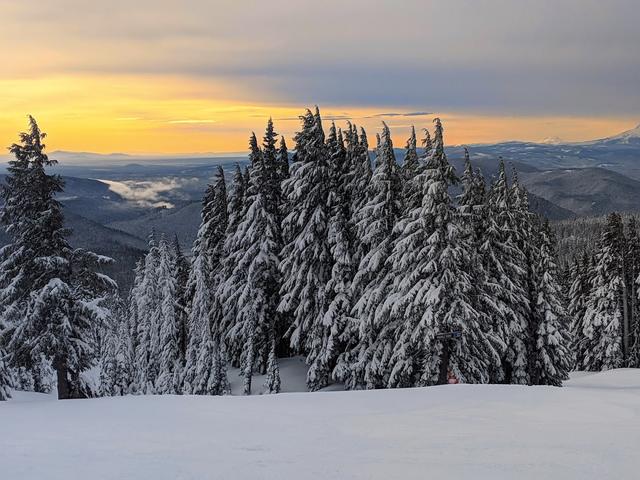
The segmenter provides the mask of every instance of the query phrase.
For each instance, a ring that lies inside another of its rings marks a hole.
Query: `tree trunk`
[[[630,296],[629,317],[629,321],[628,326],[629,330],[628,335],[630,340],[631,348],[635,343],[635,333],[637,330],[637,323],[638,319],[636,317],[636,299],[637,291],[635,281],[636,273],[634,268],[631,273],[630,280]]]
[[[243,391],[244,395],[251,395],[252,382],[252,378],[254,365],[254,360],[255,354],[254,350],[253,333],[250,336],[246,346],[246,353],[244,369],[244,389]]]
[[[503,383],[506,384],[510,384],[512,383],[513,375],[513,368],[512,364],[508,361],[507,360],[503,360],[504,370],[504,378]]]
[[[442,342],[443,346],[442,355],[440,364],[440,368],[438,382],[439,385],[443,385],[448,384],[448,376],[450,357],[450,339],[446,339]]]
[[[54,367],[56,371],[57,377],[57,386],[58,398],[59,400],[72,398],[71,397],[70,387],[68,377],[68,369],[65,362],[62,360],[56,360]]]
[[[623,365],[627,366],[629,355],[629,319],[628,296],[627,278],[626,271],[623,265],[622,280],[623,290],[622,294],[623,306],[623,324],[622,328],[623,350]]]
[[[186,357],[186,353],[188,344],[188,337],[186,321],[186,315],[181,307],[180,315],[178,318],[180,319],[179,332],[179,341],[180,359],[184,365]]]

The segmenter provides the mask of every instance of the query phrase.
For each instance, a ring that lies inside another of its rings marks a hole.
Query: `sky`
[[[640,6],[636,0],[444,0],[338,0],[243,0],[112,0],[103,3],[80,0],[0,0],[0,145],[10,145],[26,127],[26,114],[33,114],[49,137],[49,149],[74,151],[140,153],[244,152],[251,130],[261,133],[270,115],[278,131],[290,141],[305,108],[318,104],[325,118],[342,126],[348,118],[373,135],[385,120],[391,128],[396,146],[403,146],[411,125],[430,128],[434,117],[442,117],[447,144],[465,144],[515,140],[540,141],[551,136],[572,142],[609,136],[640,124]]]

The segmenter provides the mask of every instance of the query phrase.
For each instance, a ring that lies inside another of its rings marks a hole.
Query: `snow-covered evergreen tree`
[[[149,248],[144,260],[140,274],[140,282],[136,290],[136,315],[137,319],[136,332],[136,344],[135,353],[136,373],[132,389],[135,393],[148,394],[155,393],[154,386],[158,371],[157,361],[159,354],[159,330],[156,315],[160,299],[159,292],[157,288],[158,282],[159,249],[153,231],[149,238]]]
[[[612,212],[607,219],[607,225],[603,233],[596,259],[595,275],[592,281],[592,289],[584,319],[583,334],[585,338],[585,356],[582,364],[577,368],[591,371],[598,371],[621,367],[623,363],[622,338],[622,323],[623,319],[622,308],[623,281],[622,262],[622,245],[623,231],[622,220],[618,214]]]
[[[265,393],[270,394],[276,394],[280,392],[281,388],[281,383],[279,367],[276,354],[276,348],[275,339],[273,339],[271,343],[271,347],[269,350],[269,355],[267,365],[266,378],[264,386],[265,388]]]
[[[529,300],[526,289],[526,257],[518,246],[517,227],[503,161],[500,160],[498,177],[488,192],[486,222],[483,230],[480,251],[485,279],[482,285],[481,309],[485,316],[492,320],[492,340],[496,340],[501,360],[500,364],[491,366],[491,382],[502,381],[508,383],[527,384],[529,380],[527,372],[527,318],[522,306],[528,305]]]
[[[365,245],[359,245],[359,243],[356,233],[357,213],[368,202],[368,198],[371,179],[373,174],[369,154],[366,133],[362,128],[359,136],[357,126],[348,123],[348,127],[345,133],[345,173],[346,191],[348,198],[348,222],[353,236],[352,255],[353,265],[357,268],[362,257],[365,253]]]
[[[628,351],[626,361],[626,367],[636,368],[640,368],[640,302],[638,302],[638,294],[640,293],[637,287],[636,280],[640,274],[640,238],[638,235],[636,216],[631,216],[628,221],[626,232],[624,258],[625,282],[627,299],[628,333],[628,341],[627,339]]]
[[[493,356],[492,347],[487,338],[480,312],[475,307],[476,288],[471,273],[474,253],[458,221],[457,213],[449,194],[449,187],[458,180],[444,152],[443,129],[439,119],[435,119],[434,146],[423,175],[423,198],[421,207],[410,213],[390,259],[393,263],[396,279],[395,296],[392,314],[400,320],[397,340],[390,363],[389,386],[426,385],[447,382],[450,373],[464,383],[483,383],[489,380],[489,370]],[[460,336],[456,341],[442,339],[440,335],[458,331]]]
[[[111,315],[107,322],[107,327],[99,364],[100,370],[98,395],[103,396],[123,395],[129,393],[133,377],[134,361],[130,346],[130,329],[126,311],[123,302],[116,298],[112,301]]]
[[[48,175],[46,168],[56,163],[45,154],[44,135],[31,116],[29,132],[20,134],[20,142],[11,146],[10,151],[15,158],[10,163],[6,185],[2,188],[2,196],[5,203],[2,218],[12,242],[1,250],[2,266],[0,270],[0,300],[2,315],[0,321],[10,328],[8,350],[14,365],[23,366],[34,372],[42,371],[42,361],[56,369],[58,397],[62,399],[92,395],[81,375],[90,368],[95,360],[95,354],[91,346],[92,323],[104,315],[103,294],[116,286],[110,278],[96,271],[111,260],[80,249],[74,250],[67,243],[62,208],[54,196],[63,191],[64,184],[58,175]],[[36,384],[43,382],[43,378],[35,373]]]
[[[248,189],[250,182],[250,165],[246,165],[243,170],[244,184],[245,200],[246,198],[246,192]]]
[[[289,166],[288,151],[286,143],[284,136],[282,136],[279,145],[277,153],[277,163],[278,167],[277,169],[279,178],[281,182],[285,180],[289,177]]]
[[[330,184],[330,174],[323,130],[318,116],[308,110],[302,118],[302,130],[295,135],[296,150],[291,168],[291,177],[283,183],[283,189],[291,209],[283,221],[283,232],[285,243],[282,253],[281,270],[282,274],[281,301],[278,308],[279,312],[290,315],[292,323],[289,329],[291,346],[295,352],[306,353],[310,351],[315,341],[313,334],[318,330],[314,328],[322,322],[326,306],[325,299],[325,287],[331,275],[332,264],[328,235],[330,213],[327,201]]]
[[[277,174],[279,182],[280,208],[279,210],[281,222],[284,217],[288,214],[288,203],[282,189],[282,183],[290,177],[289,160],[289,155],[288,150],[284,136],[281,136],[279,145],[276,156]],[[281,350],[284,346],[283,342],[278,342]],[[282,335],[277,334],[280,339]]]
[[[434,144],[431,138],[431,136],[429,130],[425,128],[423,131],[425,135],[425,136],[422,142],[423,148],[424,150],[423,155],[426,163],[427,160],[431,157]]]
[[[221,303],[222,309],[218,329],[226,346],[227,356],[232,365],[239,366],[241,350],[238,345],[228,343],[228,333],[235,326],[237,315],[237,301],[230,298],[238,291],[234,286],[227,290],[237,265],[237,260],[242,255],[241,246],[236,244],[238,226],[245,216],[247,200],[247,190],[250,182],[249,171],[242,172],[239,165],[236,165],[228,206],[228,222],[223,247],[224,257],[221,263],[221,270],[218,287],[217,296],[226,299]],[[250,158],[252,164],[258,159]]]
[[[422,199],[422,187],[418,182],[418,175],[421,169],[421,166],[416,149],[417,142],[416,139],[415,129],[412,125],[410,135],[405,148],[405,155],[401,171],[403,183],[403,202],[406,212],[420,204]]]
[[[203,362],[212,361],[210,355],[203,355],[203,350],[210,350],[210,344],[213,340],[210,322],[210,316],[212,305],[212,300],[210,294],[212,286],[210,268],[205,254],[199,254],[193,260],[190,276],[190,282],[193,286],[194,294],[189,315],[189,336],[183,378],[183,392],[190,394],[205,394],[207,390],[202,390],[202,386],[208,384],[208,378],[202,378],[202,373],[209,369],[210,363],[203,366]]]
[[[530,374],[530,382],[535,385],[546,385],[561,386],[563,380],[568,380],[568,374],[573,364],[572,354],[570,350],[571,342],[569,328],[569,321],[562,300],[562,296],[557,278],[557,268],[555,262],[555,242],[548,222],[544,222],[539,230],[540,244],[537,250],[538,258],[534,268],[534,273],[537,284],[536,288],[537,296],[532,315],[535,322],[535,328],[531,354],[534,359],[533,368]]]
[[[10,372],[7,364],[5,361],[6,354],[2,348],[0,348],[0,401],[4,401],[11,398],[11,388],[13,384],[11,372]]]
[[[184,365],[188,340],[188,312],[190,308],[190,302],[188,284],[190,267],[189,262],[183,253],[176,235],[172,244],[172,251],[175,261],[175,273],[176,287],[175,296],[176,300],[175,313],[178,326],[178,343],[180,355],[180,364]]]
[[[226,368],[226,359],[224,355],[224,348],[220,338],[220,333],[213,330],[213,326],[216,325],[215,321],[206,321],[202,327],[196,361],[193,367],[194,371],[193,376],[193,383],[188,385],[192,394],[223,395],[228,393],[229,389]],[[214,298],[214,304],[211,309],[214,315],[220,315],[222,310],[217,298]]]
[[[351,327],[353,331],[347,340],[347,351],[340,360],[335,376],[349,388],[378,388],[384,385],[387,361],[392,345],[394,332],[389,328],[389,317],[379,313],[380,305],[384,303],[389,293],[390,279],[388,275],[390,266],[386,261],[393,247],[393,229],[402,211],[402,185],[400,173],[395,157],[389,129],[384,123],[378,151],[379,159],[369,186],[368,200],[355,215],[358,242],[362,257],[352,287],[355,303],[353,314],[359,320]]]
[[[477,250],[479,250],[486,225],[486,216],[488,212],[488,208],[486,200],[486,191],[485,182],[480,171],[473,170],[468,149],[464,147],[465,161],[463,174],[460,180],[462,191],[458,199],[459,211],[462,223],[462,225],[466,228],[469,239]],[[475,268],[482,269],[481,263]],[[480,259],[480,254],[476,256]]]
[[[315,107],[314,118],[314,122],[317,127],[316,132],[317,137],[318,135],[318,140],[322,142],[323,144],[325,141],[325,135],[324,130],[322,125],[322,121],[320,112],[319,107],[317,104]],[[296,145],[298,143],[297,139],[296,141]]]
[[[223,254],[222,246],[224,241],[228,224],[228,199],[224,171],[219,165],[215,178],[214,184],[208,186],[203,201],[202,220],[194,245],[194,256],[201,254],[205,255],[210,269],[213,272],[219,268],[221,258]]]
[[[137,354],[139,350],[138,326],[139,328],[138,301],[141,295],[144,270],[144,261],[141,259],[136,262],[134,270],[134,278],[132,287],[127,298],[127,309],[126,314],[127,326],[127,356],[130,360],[130,378],[127,393],[135,393],[137,388],[137,374],[138,370],[137,359]]]
[[[495,277],[496,269],[487,272],[485,268],[492,265],[491,260],[487,265],[483,258],[483,253],[490,253],[490,259],[495,261],[494,242],[484,243],[490,239],[496,240],[494,236],[497,232],[495,226],[488,217],[491,211],[487,200],[486,187],[482,173],[478,170],[473,170],[468,149],[464,147],[465,158],[464,171],[461,179],[462,191],[458,199],[458,220],[461,228],[461,232],[471,249],[469,273],[476,288],[475,294],[472,298],[474,307],[480,314],[479,322],[482,333],[488,343],[488,373],[489,381],[497,381],[498,374],[501,370],[501,361],[500,354],[504,349],[504,345],[496,331],[495,325],[491,320],[505,298],[495,294],[500,290],[501,285],[497,283]]]
[[[266,168],[265,172],[268,189],[266,192],[271,197],[269,200],[270,205],[273,205],[274,211],[278,216],[278,224],[281,223],[280,215],[283,204],[283,199],[281,186],[281,182],[286,178],[285,173],[288,173],[288,165],[285,167],[281,158],[284,152],[278,152],[276,146],[277,134],[274,129],[271,117],[268,121],[263,139],[261,157],[262,161]]]
[[[281,203],[279,193],[280,186],[275,155],[264,155],[274,141],[273,125],[269,122],[265,136],[264,150],[260,151],[254,134],[250,140],[252,167],[250,173],[250,183],[247,193],[246,211],[230,241],[234,246],[233,257],[234,269],[219,290],[223,302],[233,304],[236,310],[235,321],[225,335],[232,352],[238,352],[244,379],[244,394],[250,394],[253,374],[257,371],[266,372],[274,345],[280,282],[279,257],[282,246],[279,213]],[[272,373],[276,374],[277,370],[273,369]]]
[[[105,344],[101,355],[99,367],[100,368],[98,396],[114,396],[119,394],[117,386],[118,371],[117,352],[116,354],[118,341],[115,332],[107,332],[105,339]]]
[[[377,168],[382,160],[382,155],[380,151],[381,145],[381,137],[380,133],[376,132],[376,145],[374,149],[374,169]]]
[[[245,253],[244,239],[238,233],[241,224],[245,219],[247,213],[249,192],[253,185],[252,169],[262,163],[262,153],[258,145],[256,135],[252,134],[249,144],[250,148],[249,157],[251,167],[245,170],[242,181],[237,176],[234,180],[233,195],[228,209],[230,221],[228,224],[224,246],[224,257],[219,284],[217,288],[217,295],[223,307],[223,312],[219,329],[231,364],[236,367],[241,367],[245,351],[242,333],[243,323],[240,321],[238,299],[242,285],[246,282],[247,272],[242,270],[239,264]],[[239,196],[242,191],[242,201],[239,200]]]
[[[222,263],[226,234],[228,226],[228,202],[226,185],[223,169],[219,167],[214,184],[209,186],[203,202],[202,220],[193,249],[193,261],[189,281],[190,289],[193,293],[188,323],[189,337],[183,379],[185,393],[198,394],[206,394],[218,389],[216,385],[210,388],[209,375],[218,353],[214,350],[220,349],[221,321],[222,314],[220,302],[216,302],[215,293],[221,280]]]
[[[588,345],[583,334],[584,328],[584,319],[590,297],[593,272],[591,270],[592,261],[586,252],[584,252],[581,258],[576,259],[571,270],[573,280],[570,287],[569,294],[569,301],[567,309],[568,314],[571,320],[571,331],[572,345],[571,349],[574,356],[575,365],[579,366],[583,365],[586,352]]]
[[[156,393],[165,394],[171,394],[180,393],[180,349],[179,340],[180,328],[176,312],[177,299],[176,295],[177,285],[176,277],[177,267],[172,249],[166,240],[162,238],[159,244],[158,283],[157,287],[160,294],[160,303],[156,306],[159,332],[159,342],[158,355],[159,370],[155,388]]]
[[[0,300],[1,310],[0,327],[4,326],[4,331],[0,330],[0,345],[9,343],[16,327],[23,321],[34,280],[38,275],[33,269],[35,254],[28,245],[29,239],[25,238],[29,229],[35,228],[38,207],[43,208],[28,200],[35,193],[30,182],[31,170],[35,161],[52,163],[45,154],[43,141],[46,135],[41,133],[34,119],[30,116],[30,131],[20,134],[20,144],[13,144],[9,151],[16,157],[9,162],[8,174],[2,187],[2,196],[4,204],[0,217],[8,236],[15,241],[0,249]],[[20,372],[19,386],[33,388],[37,391],[46,391],[43,385],[46,381],[39,373],[40,354],[32,355],[28,351],[21,355],[11,349],[6,353],[11,353],[7,360]],[[63,189],[60,182],[58,189]]]
[[[322,320],[316,325],[312,343],[308,358],[310,365],[307,378],[307,384],[311,390],[317,390],[329,384],[339,355],[354,334],[353,321],[350,314],[351,308],[351,281],[353,274],[352,231],[349,222],[349,213],[348,168],[346,152],[341,132],[332,124],[327,140],[331,180],[328,201],[330,212],[328,239],[331,251],[333,267],[330,278],[326,285],[325,291],[327,307]]]
[[[232,181],[232,188],[228,198],[228,220],[226,238],[229,238],[234,231],[242,217],[244,208],[246,193],[246,178],[238,163],[236,166]]]
[[[525,279],[523,287],[527,295],[527,302],[518,305],[521,314],[525,321],[526,328],[522,337],[527,353],[527,373],[529,383],[536,384],[539,377],[538,370],[537,344],[539,324],[541,320],[536,313],[536,307],[539,295],[538,289],[543,281],[538,270],[541,254],[540,250],[541,232],[540,219],[530,211],[527,191],[519,182],[516,169],[512,167],[512,186],[510,190],[511,202],[511,209],[513,217],[513,230],[517,245],[525,259]],[[561,297],[558,302],[562,301]]]
[[[354,218],[356,214],[368,200],[369,185],[373,174],[372,169],[367,137],[365,130],[361,129],[359,134],[356,125],[350,125],[346,137],[346,154],[348,169],[348,178],[349,184],[347,190],[351,198],[350,207],[350,217]]]

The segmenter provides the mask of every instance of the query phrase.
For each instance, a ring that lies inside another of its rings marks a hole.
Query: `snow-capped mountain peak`
[[[619,143],[625,143],[636,142],[640,141],[640,124],[634,128],[623,132],[617,135],[606,138],[605,141],[615,141]]]
[[[556,136],[551,136],[543,139],[540,143],[544,144],[553,145],[559,145],[565,143],[562,139]]]

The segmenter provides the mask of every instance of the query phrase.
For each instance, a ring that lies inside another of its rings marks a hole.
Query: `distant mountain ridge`
[[[248,165],[247,155],[207,157],[164,157],[158,160],[125,154],[104,155],[78,152],[52,152],[51,157],[60,157],[61,163],[54,171],[62,174],[66,184],[65,192],[58,197],[64,206],[68,226],[73,229],[72,244],[89,248],[97,252],[115,257],[119,262],[111,271],[125,288],[130,284],[133,266],[147,246],[147,237],[152,230],[170,237],[177,236],[185,252],[189,250],[200,222],[201,197],[219,165],[223,167],[230,183],[234,164]],[[486,145],[469,145],[473,167],[481,169],[488,184],[496,178],[499,156],[507,162],[509,178],[513,167],[530,193],[529,198],[532,210],[553,220],[602,215],[612,211],[627,212],[640,212],[640,125],[619,134],[590,142],[566,143],[554,138],[544,143],[520,142],[515,141]],[[130,185],[137,195],[138,188],[156,188],[160,204],[165,201],[175,208],[155,208],[136,199],[125,190],[119,192],[110,187],[113,182]],[[460,175],[463,169],[464,150],[462,146],[446,147],[449,159]],[[395,148],[396,158],[401,165],[404,155],[404,148]],[[172,186],[158,191],[157,184]],[[87,158],[100,159],[95,163],[85,162]],[[0,233],[0,242],[8,240]],[[459,193],[459,189],[452,189],[452,195]],[[0,183],[5,179],[0,173]]]
[[[119,152],[105,153],[59,150],[49,152],[50,157],[69,162],[114,161],[135,163],[140,162],[146,163],[151,162],[165,163],[163,162],[214,160],[233,158],[247,158],[247,153],[243,151],[237,152],[197,152],[173,154],[152,153],[138,154]],[[640,124],[632,128],[615,135],[597,139],[573,142],[565,141],[554,135],[548,137],[538,142],[530,141],[513,140],[488,143],[469,143],[465,146],[478,153],[495,150],[508,151],[515,147],[533,148],[537,146],[548,152],[552,152],[558,147],[573,152],[577,147],[617,146],[640,146]],[[457,152],[462,150],[465,145],[453,145],[447,147],[447,151]],[[0,155],[0,160],[8,160],[10,155]],[[396,147],[396,151],[403,150]]]

